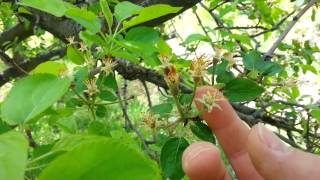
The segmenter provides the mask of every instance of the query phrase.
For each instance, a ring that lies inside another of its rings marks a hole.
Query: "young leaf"
[[[19,133],[14,131],[11,131],[0,135],[0,153],[1,151],[0,160],[0,178],[4,180],[20,180],[24,179],[25,168],[27,159],[27,154],[28,142],[23,135]]]
[[[125,38],[125,40],[132,42],[140,42],[152,45],[154,45],[159,41],[160,37],[160,33],[156,30],[152,28],[148,27],[137,27],[129,30]]]
[[[205,124],[199,121],[196,122],[190,125],[190,128],[193,134],[197,136],[199,139],[210,142],[215,144],[215,139],[210,128]]]
[[[320,120],[320,109],[315,109],[311,111],[310,114],[316,119],[319,124]]]
[[[81,65],[85,62],[85,60],[81,52],[77,49],[72,46],[68,46],[67,51],[67,55],[68,59],[74,63],[74,64]]]
[[[101,46],[101,47],[106,46],[106,42],[101,38],[102,37],[94,34],[91,34],[86,31],[81,31],[79,34],[79,36],[85,43],[88,47],[92,47],[92,45],[96,45]]]
[[[105,77],[103,82],[104,86],[112,90],[114,91],[112,92],[116,92],[118,89],[116,80],[114,74],[110,74],[106,77]],[[100,79],[97,80],[100,81]]]
[[[155,5],[144,8],[139,11],[137,16],[128,21],[124,22],[124,26],[127,28],[152,20],[157,18],[163,16],[170,14],[179,12],[182,8],[180,7],[174,7],[167,5],[161,4],[157,4],[159,5]]]
[[[142,9],[144,7],[139,6],[127,1],[126,1],[118,3],[115,7],[115,11],[114,14],[117,20],[120,22],[131,16],[136,12]]]
[[[140,60],[138,56],[125,50],[116,50],[118,51],[113,51],[111,52],[112,56],[124,59],[129,61],[135,64],[138,64]]]
[[[99,96],[100,98],[105,101],[116,101],[118,99],[116,95],[112,92],[108,90],[105,90],[101,92],[100,91]]]
[[[252,47],[251,41],[250,37],[246,34],[231,34],[230,37],[231,38],[241,42],[241,43],[246,44],[251,47]]]
[[[106,179],[126,179],[129,177],[133,180],[159,180],[161,179],[159,170],[155,163],[136,150],[131,148],[117,140],[103,137],[97,137],[98,139],[77,146],[70,151],[56,158],[40,175],[39,180],[55,180],[59,179],[78,180],[83,179],[87,180]]]
[[[257,71],[264,75],[274,75],[280,72],[281,72],[282,69],[280,65],[274,62],[268,61],[264,61],[262,58],[262,57],[261,53],[255,50],[249,52],[244,56],[243,61],[245,68],[252,71]]]
[[[255,82],[248,79],[238,78],[236,78],[227,83],[225,87],[223,92],[224,94],[230,101],[235,102],[249,101],[253,100],[264,92],[264,89],[256,84]]]
[[[65,64],[57,62],[52,61],[49,61],[42,63],[35,68],[31,73],[34,74],[38,74],[43,73],[52,74],[57,76],[61,75],[68,70]]]
[[[109,28],[111,29],[111,28],[113,24],[113,17],[107,1],[108,0],[100,0],[100,6],[107,22]]]
[[[180,180],[184,175],[184,173],[182,169],[182,155],[184,151],[189,145],[189,144],[186,139],[182,138],[175,137],[168,139],[163,146],[161,150],[160,163],[164,177],[167,179],[174,180]]]
[[[72,19],[87,29],[91,34],[95,34],[100,31],[101,27],[100,21],[97,17],[93,12],[78,8],[71,8],[65,12],[65,14],[67,17]]]
[[[181,44],[185,45],[189,44],[193,42],[204,41],[209,42],[210,40],[211,39],[206,36],[201,34],[195,33],[197,34],[192,34],[188,36],[184,42]]]
[[[49,74],[35,74],[19,80],[18,80],[3,103],[1,107],[1,113],[2,119],[6,122],[11,125],[26,123],[37,116],[44,111],[54,103],[61,98],[61,96],[65,94],[69,87],[72,80],[68,77],[62,78]]]
[[[45,0],[21,0],[18,4],[34,8],[51,14],[58,17],[62,17],[68,9],[70,9],[73,5],[70,4],[61,0],[49,0],[51,1]]]

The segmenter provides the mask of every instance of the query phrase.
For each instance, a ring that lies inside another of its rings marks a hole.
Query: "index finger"
[[[215,107],[209,112],[203,112],[202,117],[207,123],[217,137],[219,142],[220,143],[230,162],[239,179],[262,179],[255,169],[250,159],[246,148],[247,140],[249,133],[249,129],[240,119],[227,99],[216,89],[212,87],[201,87],[196,92],[195,101],[197,108],[201,110],[204,109],[204,105],[200,101],[204,96],[208,96],[208,93],[216,97],[217,101],[216,102],[220,108]]]

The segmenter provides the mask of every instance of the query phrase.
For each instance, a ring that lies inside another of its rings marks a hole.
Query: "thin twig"
[[[32,134],[31,129],[27,128],[26,130],[25,128],[26,135],[27,133],[28,140],[30,147],[36,148],[38,145],[33,138]]]
[[[315,4],[316,4],[317,0],[311,0],[299,13],[295,16],[291,22],[280,36],[272,46],[267,52],[268,53],[264,54],[264,59],[269,60],[267,59],[271,59],[274,52],[290,31],[298,21],[305,13],[310,8]]]
[[[150,93],[147,85],[145,81],[141,81],[144,88],[147,96],[148,104],[149,108],[153,107],[152,106],[152,103]]]
[[[117,94],[120,101],[119,100],[119,104],[122,110],[124,118],[130,129],[133,130],[141,141],[143,145],[145,150],[149,156],[153,159],[157,161],[158,160],[156,156],[148,146],[148,144],[144,137],[143,136],[139,131],[134,125],[131,120],[129,116],[125,105],[123,105],[127,102],[124,102],[123,104],[122,99],[119,89],[118,88]],[[119,87],[118,84],[117,87]]]
[[[286,21],[289,17],[295,13],[295,10],[294,10],[291,12],[282,19],[273,27],[269,29],[267,29],[256,34],[250,35],[250,37],[257,37],[266,33],[274,31],[280,28],[281,25],[285,22],[286,22]]]

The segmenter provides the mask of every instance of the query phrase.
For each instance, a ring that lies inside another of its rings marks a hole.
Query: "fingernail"
[[[189,147],[183,154],[183,157],[182,157],[184,169],[187,169],[188,165],[192,163],[192,161],[198,157],[198,156],[204,152],[212,150],[212,145],[208,143],[200,143],[193,147]]]
[[[259,138],[260,138],[261,142],[266,145],[266,146],[274,151],[285,153],[286,153],[292,150],[291,148],[287,146],[272,132],[266,128],[264,126],[262,123],[258,123],[257,125]]]

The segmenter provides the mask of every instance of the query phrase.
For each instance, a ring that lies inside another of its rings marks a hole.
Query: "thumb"
[[[253,127],[248,137],[248,142],[247,147],[250,158],[256,169],[265,179],[279,180],[288,179],[292,180],[309,179],[320,179],[320,173],[319,169],[320,165],[320,157],[315,155],[298,150],[287,146],[274,134],[270,131],[265,128],[261,123]]]

